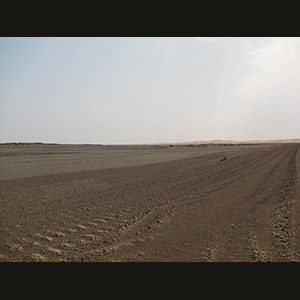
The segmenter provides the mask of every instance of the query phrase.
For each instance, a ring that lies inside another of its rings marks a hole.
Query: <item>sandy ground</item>
[[[276,145],[182,147],[132,146],[8,145],[0,145],[0,261],[190,261],[211,262],[230,261],[300,261],[300,144],[280,144]]]
[[[35,176],[93,170],[121,167],[136,166],[174,160],[196,156],[201,156],[212,153],[234,152],[241,149],[248,149],[250,146],[224,146],[220,145],[216,146],[174,146],[151,145],[153,146],[131,145],[116,146],[110,145],[103,146],[91,145],[49,145],[45,144],[35,145],[30,144],[28,145],[8,145],[2,144],[0,147],[0,180],[5,179],[11,179]]]

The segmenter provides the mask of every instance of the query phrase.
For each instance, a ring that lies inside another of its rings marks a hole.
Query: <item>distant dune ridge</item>
[[[287,139],[269,140],[246,140],[242,141],[232,140],[220,140],[202,141],[183,142],[181,143],[196,144],[253,144],[276,143],[300,143],[300,139],[296,139]]]

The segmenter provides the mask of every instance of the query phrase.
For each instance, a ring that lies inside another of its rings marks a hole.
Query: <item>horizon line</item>
[[[26,145],[30,144],[41,145],[95,145],[104,146],[115,145],[113,146],[122,145],[183,145],[190,144],[194,145],[201,144],[245,144],[245,143],[249,144],[256,143],[254,144],[288,143],[300,143],[300,138],[290,138],[286,139],[282,139],[250,140],[236,140],[232,139],[228,140],[223,139],[205,140],[192,141],[174,142],[164,142],[154,143],[156,142],[148,143],[66,143],[48,142],[32,141],[34,142],[21,141],[15,142],[17,141],[11,142],[1,142],[0,145]]]

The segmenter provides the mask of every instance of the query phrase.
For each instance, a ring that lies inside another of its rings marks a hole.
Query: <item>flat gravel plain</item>
[[[0,261],[58,261],[197,261],[201,262],[242,261],[300,261],[300,144],[257,145],[226,145],[181,146],[143,145],[117,146],[80,145],[14,144],[0,146]]]

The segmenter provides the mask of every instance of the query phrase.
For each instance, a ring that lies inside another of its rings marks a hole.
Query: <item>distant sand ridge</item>
[[[243,140],[239,141],[235,140],[223,140],[199,141],[185,142],[183,143],[192,144],[261,144],[288,143],[300,143],[300,139],[279,139],[277,140]]]

